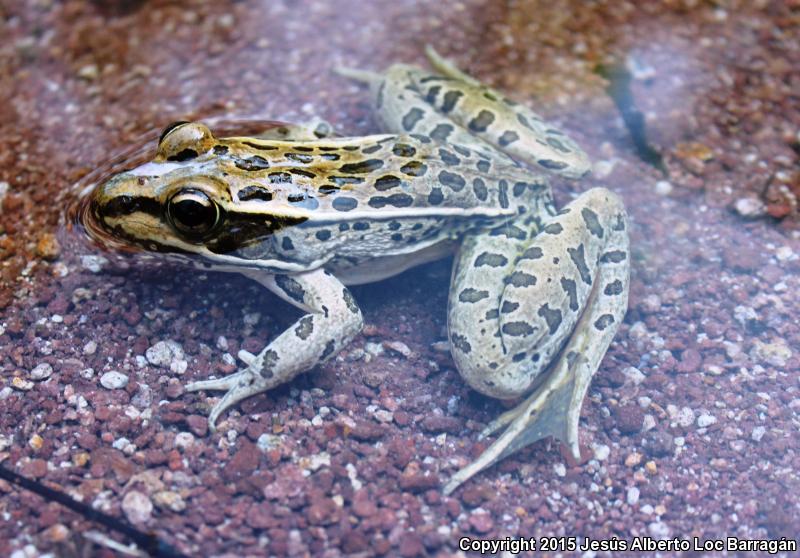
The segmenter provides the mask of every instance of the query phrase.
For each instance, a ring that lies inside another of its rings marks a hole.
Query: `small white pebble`
[[[53,323],[62,323],[63,321],[63,316],[62,316],[58,314],[55,314],[50,318]]]
[[[100,273],[104,266],[108,264],[108,260],[104,256],[86,255],[81,257],[81,264],[83,268],[93,273]]]
[[[226,337],[221,335],[217,338],[216,342],[216,346],[219,350],[228,352],[229,346],[229,345]]]
[[[656,193],[662,196],[668,196],[672,192],[673,188],[672,184],[667,181],[664,180],[656,182],[655,189]]]
[[[316,427],[321,427],[324,423],[324,421],[322,417],[318,414],[311,419],[311,424]]]
[[[753,197],[745,197],[736,201],[734,208],[741,216],[754,218],[763,215],[765,212],[765,204],[760,200]]]
[[[94,355],[98,347],[97,343],[93,340],[90,340],[84,345],[82,350],[83,354],[88,355]]]
[[[32,380],[40,381],[48,378],[52,375],[53,371],[52,367],[48,362],[38,364],[33,370],[31,370],[29,375]]]
[[[276,435],[266,433],[259,436],[256,443],[257,447],[263,452],[264,452],[281,447],[282,442],[280,437]]]
[[[610,453],[610,446],[603,444],[593,446],[594,457],[599,461],[604,461],[609,457]]]
[[[714,424],[717,422],[717,418],[714,416],[707,413],[702,413],[697,419],[697,425],[701,428],[705,428]]]
[[[387,423],[392,422],[393,418],[393,413],[387,410],[382,409],[375,411],[374,416],[379,422]]]
[[[635,367],[631,366],[624,369],[623,373],[628,380],[634,385],[639,385],[646,379],[646,375],[642,371]]]
[[[144,523],[150,519],[153,509],[153,505],[148,496],[141,492],[133,490],[126,494],[122,501],[121,507],[125,515],[130,522],[136,524]]]
[[[766,432],[766,428],[763,426],[755,426],[751,433],[751,438],[753,441],[760,442]]]
[[[127,375],[117,371],[110,371],[103,374],[100,379],[101,385],[107,389],[120,389],[127,386],[129,379]]]
[[[794,253],[791,247],[785,245],[778,248],[775,252],[775,257],[780,261],[786,261],[792,259],[794,255]]]
[[[555,474],[560,477],[564,477],[566,474],[566,466],[562,463],[557,463],[553,466]]]
[[[195,439],[194,435],[189,432],[180,432],[175,435],[175,446],[179,449],[184,450],[190,447],[194,444]]]
[[[399,354],[408,359],[412,354],[412,350],[404,343],[400,341],[384,341],[382,346],[386,349]]]
[[[640,490],[636,487],[630,487],[627,491],[626,496],[626,500],[628,504],[632,506],[638,503],[640,495]]]

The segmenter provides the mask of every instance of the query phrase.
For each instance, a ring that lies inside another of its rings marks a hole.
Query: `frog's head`
[[[104,246],[126,250],[198,255],[213,261],[227,260],[222,255],[234,253],[271,235],[275,229],[303,221],[282,210],[282,203],[270,204],[268,198],[245,204],[243,192],[256,188],[262,173],[242,170],[243,154],[236,150],[241,141],[235,138],[217,139],[205,125],[199,123],[180,122],[168,126],[161,135],[154,160],[117,174],[98,184],[90,194],[80,219],[90,236]]]

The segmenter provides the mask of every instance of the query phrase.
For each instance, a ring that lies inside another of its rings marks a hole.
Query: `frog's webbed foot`
[[[528,445],[551,436],[564,442],[576,460],[580,459],[578,429],[581,406],[592,375],[594,371],[587,359],[573,349],[561,357],[542,385],[522,403],[494,420],[480,433],[480,440],[505,427],[505,431],[474,461],[454,474],[444,488],[444,493],[448,495],[464,482],[479,472]],[[584,337],[579,332],[575,337]]]
[[[453,62],[443,57],[429,44],[425,48],[425,53],[431,65],[440,73],[445,76],[453,78],[476,87],[484,87],[481,82],[459,69]]]
[[[287,381],[333,356],[359,332],[363,324],[361,313],[351,294],[338,279],[321,269],[295,275],[275,275],[251,272],[245,274],[263,285],[288,302],[308,312],[274,340],[257,355],[244,351],[239,351],[239,357],[248,366],[238,372],[219,379],[194,382],[186,386],[186,391],[216,390],[226,392],[213,407],[209,415],[209,427],[213,431],[218,417],[232,406],[245,399],[273,388]]]
[[[599,187],[583,194],[556,215],[545,215],[539,229],[523,214],[510,226],[502,226],[490,232],[465,238],[454,270],[449,307],[448,323],[454,361],[465,380],[479,392],[505,399],[530,393],[522,403],[489,424],[482,434],[484,437],[505,427],[505,431],[476,461],[455,474],[445,487],[446,494],[481,470],[537,440],[551,436],[563,441],[578,460],[580,456],[578,429],[581,406],[592,377],[598,367],[627,309],[628,275],[628,241],[625,211],[618,197],[609,191]],[[531,236],[518,234],[527,227]]]

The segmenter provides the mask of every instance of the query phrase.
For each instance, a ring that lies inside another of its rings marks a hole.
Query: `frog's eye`
[[[157,159],[164,161],[186,161],[206,152],[213,147],[215,140],[208,127],[200,123],[180,121],[171,124],[165,128],[159,139]]]
[[[217,204],[203,191],[191,188],[187,188],[179,191],[170,198],[167,205],[167,213],[170,223],[179,233],[191,239],[205,236],[214,229],[220,220],[220,210]]]

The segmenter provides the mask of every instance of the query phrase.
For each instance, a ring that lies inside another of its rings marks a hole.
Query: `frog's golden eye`
[[[220,221],[221,212],[217,204],[202,190],[191,188],[187,188],[179,191],[170,198],[167,204],[167,213],[169,221],[176,231],[189,239],[195,239],[203,237],[212,231]]]
[[[180,121],[168,125],[161,134],[158,145],[157,160],[166,161],[186,161],[206,152],[213,147],[215,140],[208,127],[200,123]]]

